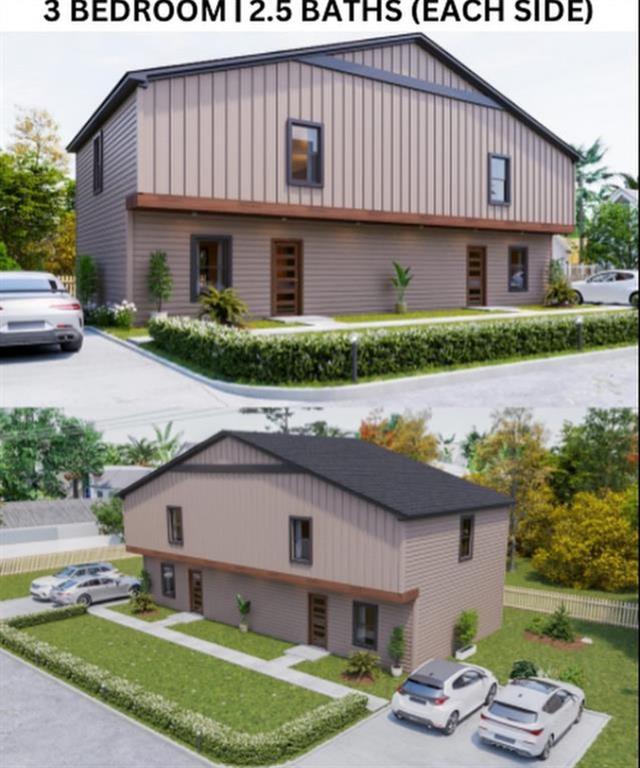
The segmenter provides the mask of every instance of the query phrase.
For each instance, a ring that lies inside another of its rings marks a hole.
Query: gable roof
[[[507,506],[513,502],[509,497],[365,441],[353,438],[334,438],[303,436],[287,434],[233,431],[222,431],[192,448],[120,492],[122,498],[213,444],[227,437],[235,438],[282,461],[294,471],[304,471],[387,510],[401,519],[411,519]],[[243,471],[250,469],[243,465]]]
[[[89,484],[92,488],[108,490],[120,490],[124,488],[153,471],[151,467],[147,467],[134,465],[109,465],[104,467],[103,472],[98,475],[93,475],[90,480]]]
[[[30,501],[7,502],[1,505],[0,512],[3,522],[2,528],[16,528],[46,526],[88,522],[95,522],[96,518],[90,508],[94,501],[86,499],[43,499]]]
[[[336,43],[211,60],[130,71],[123,76],[68,145],[68,152],[77,152],[104,122],[138,87],[145,87],[152,80],[191,75],[219,70],[233,69],[273,63],[315,55],[320,56],[409,43],[416,44],[473,85],[482,94],[510,113],[575,161],[581,157],[577,151],[440,46],[422,33],[409,33],[348,42]]]

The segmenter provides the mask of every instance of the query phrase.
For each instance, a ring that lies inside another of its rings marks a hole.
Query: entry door
[[[273,241],[272,246],[272,315],[302,315],[302,241]]]
[[[326,596],[314,594],[309,594],[309,644],[312,645],[327,648],[327,600]]]
[[[469,247],[467,254],[467,306],[484,306],[486,303],[486,249],[482,247]]]
[[[190,601],[190,611],[197,613],[203,613],[203,594],[202,571],[190,570],[189,575]]]

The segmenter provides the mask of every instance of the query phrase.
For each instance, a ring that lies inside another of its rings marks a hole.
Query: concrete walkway
[[[89,607],[89,613],[96,616],[144,633],[271,677],[315,692],[336,700],[354,692],[354,689],[290,668],[303,659],[316,658],[326,655],[324,651],[301,646],[291,649],[282,656],[268,661],[225,646],[173,631],[171,625],[193,621],[196,615],[188,613],[179,613],[159,622],[146,622],[128,615],[109,610],[109,604]],[[373,712],[387,705],[387,700],[368,694],[362,694],[367,697],[369,710]],[[198,615],[197,619],[203,618]]]

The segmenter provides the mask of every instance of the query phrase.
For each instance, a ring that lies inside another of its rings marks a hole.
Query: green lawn
[[[255,319],[247,322],[245,327],[249,329],[267,329],[272,328],[295,327],[299,327],[304,325],[304,323],[294,322],[285,322],[269,319]]]
[[[183,623],[173,626],[172,629],[194,637],[222,645],[266,660],[270,660],[283,655],[284,651],[294,645],[272,637],[251,632],[243,633],[236,627],[209,620],[199,620],[191,622]]]
[[[270,731],[298,716],[328,702],[328,698],[312,692],[200,653],[90,615],[78,617],[28,628],[23,630],[38,638],[123,677],[190,709],[206,715],[239,730],[252,733]]]
[[[588,597],[634,602],[638,602],[638,595],[637,591],[614,592],[614,593],[597,590],[583,590],[560,586],[549,582],[542,576],[534,570],[529,559],[520,557],[516,562],[516,571],[506,573],[506,586],[552,591],[556,591]]]
[[[62,569],[62,567],[54,568],[16,574],[4,575],[0,576],[0,600],[4,600],[28,596],[31,582],[38,577],[52,574]],[[121,559],[111,560],[115,567],[124,573],[131,575],[138,576],[142,567],[142,557],[138,556],[134,556]]]
[[[613,717],[595,744],[579,764],[579,768],[621,768],[638,764],[637,739],[638,691],[638,633],[634,630],[575,621],[575,626],[579,634],[591,637],[595,643],[578,650],[564,650],[524,639],[524,629],[535,613],[505,608],[503,628],[478,644],[478,651],[470,661],[491,669],[502,683],[506,682],[513,662],[518,659],[530,659],[552,677],[570,666],[580,667],[584,673],[587,708],[609,713]]]
[[[341,677],[347,662],[346,658],[330,655],[315,661],[304,661],[295,665],[295,669],[338,683],[348,686],[362,692],[385,698],[390,699],[402,680],[394,678],[387,672],[381,669],[377,671],[375,681],[371,683],[358,683]]]
[[[154,611],[147,614],[134,613],[130,602],[126,602],[117,606],[110,606],[109,609],[144,621],[151,622],[162,620],[176,613],[176,611],[170,608],[162,606],[156,606]]]
[[[486,314],[489,310],[478,308],[452,308],[450,309],[440,309],[416,311],[412,311],[401,314],[392,312],[386,313],[356,314],[338,315],[333,317],[334,321],[347,323],[365,323],[387,321],[418,319],[424,319],[446,317],[460,317]],[[506,314],[506,312],[501,310],[491,311],[491,314]]]
[[[149,331],[147,326],[140,326],[128,329],[113,327],[102,327],[100,330],[124,340],[136,337],[149,336]]]

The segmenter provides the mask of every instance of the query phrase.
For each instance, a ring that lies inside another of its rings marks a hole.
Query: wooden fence
[[[504,587],[504,605],[508,607],[534,611],[542,613],[553,613],[562,603],[573,618],[594,622],[629,628],[638,628],[638,604],[608,599],[601,599],[565,593],[523,588]]]
[[[64,287],[71,295],[75,296],[76,288],[76,280],[75,275],[60,275],[62,276],[57,276],[58,280],[62,283]]]
[[[109,560],[131,556],[127,553],[124,543],[96,548],[80,549],[71,551],[40,554],[0,560],[0,575],[18,574],[31,571],[60,568],[69,564]]]

